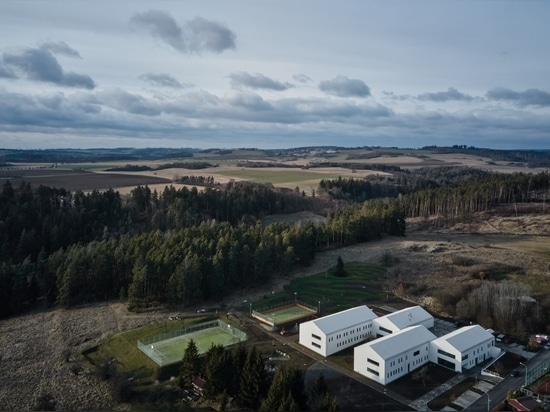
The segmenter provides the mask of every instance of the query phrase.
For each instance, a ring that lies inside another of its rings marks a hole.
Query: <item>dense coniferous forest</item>
[[[234,289],[258,285],[273,276],[285,276],[297,265],[310,265],[317,251],[346,244],[374,239],[384,235],[405,235],[404,218],[393,202],[378,201],[360,206],[346,207],[332,213],[326,225],[317,226],[312,223],[289,225],[281,223],[263,226],[259,220],[265,215],[310,210],[315,199],[294,194],[275,191],[270,185],[231,184],[224,190],[206,189],[200,193],[196,188],[168,188],[160,194],[145,187],[136,187],[125,200],[115,191],[82,193],[42,187],[33,190],[27,183],[15,188],[8,182],[3,185],[0,201],[1,258],[0,287],[3,299],[0,304],[0,316],[5,317],[20,312],[40,299],[68,307],[81,303],[127,296],[131,310],[140,310],[152,304],[163,303],[185,307],[209,299],[221,298]]]
[[[166,188],[161,194],[144,186],[136,187],[127,198],[112,190],[83,193],[41,186],[34,188],[24,183],[14,188],[9,181],[3,185],[0,196],[0,318],[16,314],[38,303],[58,304],[67,308],[82,303],[122,297],[128,299],[129,309],[138,310],[160,303],[182,307],[197,304],[206,299],[219,299],[232,292],[260,284],[271,278],[286,275],[298,265],[310,265],[317,253],[327,249],[373,240],[385,235],[405,236],[407,217],[425,217],[436,215],[449,222],[467,219],[473,212],[486,211],[499,205],[537,202],[544,208],[550,193],[549,173],[504,175],[461,169],[431,169],[414,175],[405,173],[374,181],[363,179],[337,179],[320,181],[319,190],[337,199],[325,213],[328,221],[320,226],[310,223],[261,225],[263,216],[320,209],[327,206],[321,199],[274,189],[270,184],[232,183],[223,188],[187,189]]]

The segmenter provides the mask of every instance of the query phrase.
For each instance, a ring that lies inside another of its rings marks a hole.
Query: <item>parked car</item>
[[[519,376],[519,370],[514,370],[509,374],[513,377],[515,377]]]

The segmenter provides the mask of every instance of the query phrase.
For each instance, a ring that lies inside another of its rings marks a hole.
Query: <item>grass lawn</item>
[[[381,301],[385,295],[383,290],[386,268],[378,264],[359,262],[351,262],[345,264],[344,268],[347,275],[343,277],[335,277],[335,268],[319,274],[292,280],[289,285],[284,291],[270,295],[265,295],[261,301],[252,302],[252,309],[258,310],[287,302],[296,300],[304,302],[315,307],[321,306],[321,316],[347,309],[374,301]],[[249,303],[245,303],[240,309],[245,313],[249,312]]]
[[[212,345],[229,346],[239,342],[239,338],[220,327],[216,326],[211,328],[200,330],[157,342],[151,345],[151,350],[148,344],[145,348],[147,352],[152,351],[161,362],[161,366],[164,366],[180,362],[188,344],[192,339],[195,343],[199,354],[203,354],[207,352]]]
[[[155,363],[137,348],[137,341],[149,336],[157,335],[166,331],[175,330],[197,323],[204,322],[205,318],[197,318],[191,320],[166,322],[161,324],[152,324],[112,335],[97,347],[84,352],[83,354],[86,360],[94,366],[100,367],[102,363],[113,358],[117,360],[117,368],[123,373],[143,381],[154,381],[158,373],[159,366]]]

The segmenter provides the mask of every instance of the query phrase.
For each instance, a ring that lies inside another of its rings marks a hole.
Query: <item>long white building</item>
[[[320,354],[325,357],[362,342],[373,336],[373,319],[378,316],[367,306],[363,305],[326,316],[300,324],[299,335],[299,343],[315,352]]]
[[[405,375],[429,362],[430,354],[430,342],[437,337],[422,325],[415,325],[355,347],[354,352],[354,370],[367,377],[384,385],[393,381]]]
[[[501,350],[495,346],[495,339],[491,331],[485,329],[479,325],[471,325],[456,330],[433,340],[431,344],[430,361],[451,369],[457,372],[461,372],[465,369],[469,369],[486,360],[497,356]]]

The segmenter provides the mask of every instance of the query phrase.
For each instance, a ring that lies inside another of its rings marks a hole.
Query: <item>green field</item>
[[[386,278],[386,268],[378,264],[359,262],[345,263],[346,277],[336,277],[334,268],[315,275],[295,279],[291,281],[286,291],[264,296],[264,300],[252,303],[252,309],[259,309],[280,304],[287,301],[295,299],[294,291],[297,299],[315,307],[321,306],[321,315],[327,314],[384,299],[386,295],[384,289]],[[243,307],[243,311],[248,313],[248,308]]]
[[[146,337],[137,341],[137,348],[161,367],[172,365],[181,361],[186,348],[191,340],[195,342],[198,351],[200,355],[204,354],[213,346],[230,346],[242,341],[246,340],[246,334],[234,327],[218,319],[218,320],[196,325],[191,327]]]
[[[177,363],[181,361],[185,350],[189,342],[193,340],[197,347],[199,355],[207,352],[210,347],[220,345],[226,347],[237,343],[240,341],[239,337],[229,332],[220,326],[204,329],[148,344],[144,345],[140,345],[140,350],[161,367]]]
[[[258,183],[270,183],[274,184],[302,182],[310,180],[333,179],[337,178],[340,175],[333,173],[317,173],[313,171],[307,171],[295,169],[281,170],[258,169],[250,168],[252,169],[233,170],[222,173],[230,176]],[[348,176],[352,176],[351,171],[350,171]],[[343,176],[347,174],[342,173]]]
[[[292,304],[292,305],[267,310],[263,311],[260,311],[260,317],[264,318],[270,321],[274,326],[284,324],[289,322],[295,320],[310,316],[317,313],[314,309],[308,309],[301,306],[296,305]]]

